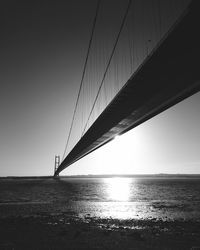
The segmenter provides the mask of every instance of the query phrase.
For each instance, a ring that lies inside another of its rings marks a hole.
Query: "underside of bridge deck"
[[[139,68],[132,76],[117,95],[101,114],[89,129],[79,141],[57,169],[55,175],[58,175],[64,169],[81,158],[115,138],[116,135],[120,135],[133,128],[156,115],[200,90],[200,30],[200,18],[198,5],[198,1],[193,1],[186,11],[163,39],[147,58]]]

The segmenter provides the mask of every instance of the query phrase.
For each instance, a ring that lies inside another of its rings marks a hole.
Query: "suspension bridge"
[[[110,1],[98,0],[96,5],[86,57],[71,123],[62,160],[55,169],[54,175],[57,176],[63,170],[78,160],[112,140],[117,136],[124,133],[188,97],[200,90],[200,70],[199,66],[200,54],[200,19],[198,1],[181,0],[170,0],[166,1],[154,0],[144,1],[146,0]],[[114,3],[112,13],[107,11],[107,5]]]

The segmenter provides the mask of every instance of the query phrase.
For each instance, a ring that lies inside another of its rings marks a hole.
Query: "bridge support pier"
[[[55,159],[54,172],[54,177],[57,177],[59,175],[56,175],[56,172],[60,164],[60,156],[56,155],[55,154]]]

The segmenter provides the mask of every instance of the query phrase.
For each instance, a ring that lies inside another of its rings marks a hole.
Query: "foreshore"
[[[143,220],[125,220],[92,218],[89,214],[83,218],[79,218],[74,214],[65,213],[51,214],[40,213],[42,214],[26,216],[11,216],[0,218],[0,249],[3,250],[17,249],[21,250],[26,249],[40,249],[44,250],[49,249],[53,250],[60,249],[67,249],[74,250],[85,249],[89,250],[96,249],[109,249],[114,250],[131,249],[150,249],[154,250],[181,249],[199,249],[200,245],[200,221],[187,221],[183,220],[173,221],[166,221],[153,219]]]

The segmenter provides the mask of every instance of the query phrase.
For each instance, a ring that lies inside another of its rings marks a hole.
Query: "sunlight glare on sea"
[[[4,179],[0,180],[0,217],[15,216],[24,216],[43,213],[53,214],[57,213],[71,216],[72,214],[81,219],[94,218],[105,219],[109,218],[122,220],[137,219],[150,219],[174,220],[178,219],[185,220],[199,220],[200,216],[200,178],[150,178],[108,177],[106,178],[65,178],[55,179],[51,178],[47,179],[28,179],[24,178],[20,179]]]
[[[106,185],[106,191],[108,200],[117,201],[129,201],[130,197],[132,180],[131,178],[123,178],[116,177],[112,178],[105,178],[104,181]]]

